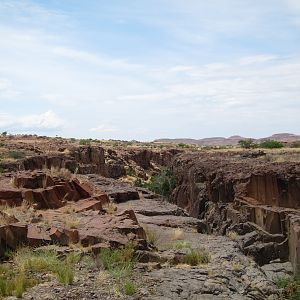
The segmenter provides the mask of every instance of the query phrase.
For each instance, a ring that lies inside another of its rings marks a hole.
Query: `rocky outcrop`
[[[95,194],[91,194],[86,184],[81,184],[78,179],[67,179],[52,177],[48,174],[40,171],[30,172],[26,171],[17,173],[11,181],[6,178],[0,180],[0,202],[6,205],[0,215],[0,255],[6,248],[15,249],[20,245],[27,245],[35,247],[48,244],[66,245],[80,243],[83,247],[94,246],[94,250],[98,252],[101,247],[118,247],[126,244],[130,241],[134,240],[140,248],[146,247],[145,232],[139,224],[133,211],[129,209],[109,211],[104,209],[105,205],[109,205],[110,200],[107,194],[99,191]],[[15,188],[9,188],[10,183]]]
[[[6,178],[0,182],[0,202],[12,206],[19,206],[25,201],[29,204],[33,205],[36,209],[58,208],[64,206],[67,201],[77,201],[81,199],[89,198],[91,196],[90,192],[83,187],[77,179],[67,180],[60,178],[48,176],[50,175],[41,171],[30,172],[18,172],[8,183]]]
[[[186,154],[177,156],[173,163],[173,169],[177,176],[178,184],[172,195],[172,201],[187,210],[191,215],[200,219],[203,225],[203,231],[211,233],[229,234],[234,231],[239,235],[240,245],[245,252],[254,256],[261,265],[277,258],[284,260],[290,259],[293,263],[295,272],[299,272],[299,254],[297,250],[300,246],[300,241],[297,234],[298,226],[296,220],[300,220],[299,208],[300,204],[300,165],[292,163],[269,163],[257,158],[243,158],[239,155],[234,153],[217,153],[211,154],[207,153],[202,155],[196,154]],[[255,232],[254,236],[249,236],[250,232]]]
[[[118,178],[126,175],[126,167],[130,166],[132,167],[136,166],[140,168],[141,175],[145,177],[145,172],[157,168],[157,166],[168,165],[176,154],[181,152],[177,150],[155,151],[140,149],[123,149],[115,152],[113,149],[107,149],[97,146],[81,146],[72,148],[66,152],[54,154],[40,154],[29,157],[13,162],[1,162],[0,167],[6,172],[25,170],[38,170],[56,168],[60,169],[65,168],[69,170],[73,173],[75,172],[81,174],[98,174],[105,177],[114,178]]]

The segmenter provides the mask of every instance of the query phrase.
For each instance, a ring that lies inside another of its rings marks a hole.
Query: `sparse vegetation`
[[[181,240],[183,237],[183,230],[180,228],[175,228],[173,231],[171,238],[171,240],[175,241],[176,240]]]
[[[91,140],[89,139],[80,139],[79,144],[80,145],[90,145],[91,144]]]
[[[300,148],[300,140],[298,141],[296,141],[292,143],[291,148]]]
[[[160,238],[160,234],[156,231],[146,226],[144,226],[144,230],[146,234],[147,241],[154,245],[157,245],[157,241],[158,242]]]
[[[190,148],[190,145],[182,143],[180,143],[179,142],[178,147],[183,148]]]
[[[267,140],[259,144],[259,147],[269,149],[276,149],[284,147],[283,143],[273,140]]]
[[[14,159],[23,159],[25,157],[25,153],[20,151],[9,151],[8,153],[8,157]]]
[[[130,167],[129,166],[126,170],[126,175],[128,176],[132,176],[132,177],[136,176],[136,173],[134,169]]]
[[[107,270],[111,277],[112,277],[119,282],[123,279],[130,277],[135,260],[133,259],[134,249],[134,244],[129,242],[124,248],[120,249],[103,249],[100,253],[100,259],[102,263],[105,270]]]
[[[35,285],[41,281],[40,273],[49,272],[56,276],[59,281],[64,284],[70,284],[73,282],[74,274],[74,266],[78,261],[79,257],[73,254],[69,254],[63,261],[59,259],[57,255],[54,251],[46,250],[34,250],[28,247],[21,248],[14,253],[10,254],[13,264],[9,263],[4,263],[0,265],[0,297],[14,295],[19,298],[20,298],[26,289]]]
[[[191,248],[191,244],[189,242],[185,241],[178,241],[174,244],[174,248],[178,250],[181,249],[189,249]]]
[[[50,176],[53,177],[57,177],[63,179],[67,181],[70,181],[73,177],[73,175],[70,170],[69,170],[65,168],[61,168],[53,166],[51,166],[49,173]]]
[[[64,224],[67,229],[76,229],[80,223],[80,218],[76,216],[71,215],[67,215],[66,217],[65,215],[63,222],[64,220]]]
[[[124,290],[125,294],[130,296],[134,295],[136,291],[136,287],[135,283],[131,281],[127,281],[124,285]]]
[[[283,295],[281,295],[285,298],[283,299],[296,300],[300,299],[300,275],[296,275],[296,276],[292,278],[286,277],[278,277],[276,281],[276,285],[279,286],[277,287],[283,289]]]
[[[171,170],[167,168],[163,167],[158,174],[151,177],[149,182],[145,184],[145,187],[152,191],[161,195],[165,197],[169,197],[171,194],[176,185],[176,180],[175,176]]]
[[[257,147],[257,145],[254,141],[253,139],[244,139],[246,140],[241,140],[238,142],[241,148],[248,149],[252,149]]]
[[[207,252],[201,249],[190,249],[189,252],[186,253],[183,260],[183,263],[193,266],[195,266],[201,264],[207,264],[210,260],[209,256]]]
[[[106,212],[108,214],[112,215],[116,213],[118,209],[116,204],[112,202],[109,202],[105,204],[104,203],[103,208]]]
[[[238,234],[234,231],[230,231],[226,234],[227,236],[227,237],[234,241],[235,240],[237,239]]]

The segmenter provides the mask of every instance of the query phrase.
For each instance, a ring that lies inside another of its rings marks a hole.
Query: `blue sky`
[[[184,137],[199,138],[211,136],[228,136],[236,134],[257,137],[266,136],[276,132],[287,132],[300,133],[300,0],[150,0],[81,1],[77,0],[35,1],[18,1],[0,0],[0,130],[15,133],[32,133],[70,137],[81,137],[150,140],[162,137]]]

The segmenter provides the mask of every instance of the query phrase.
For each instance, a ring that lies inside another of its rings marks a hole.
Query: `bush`
[[[172,171],[166,168],[161,168],[160,173],[156,175],[152,176],[149,182],[145,184],[145,187],[152,191],[165,197],[169,197],[171,194],[176,185],[176,179]]]
[[[131,275],[134,262],[133,258],[134,250],[134,246],[131,242],[124,247],[125,248],[112,250],[113,249],[103,249],[100,253],[100,259],[104,267],[109,273],[113,278],[119,281],[124,278]]]
[[[134,186],[137,187],[145,187],[145,183],[139,178],[135,178],[137,179],[134,181]]]
[[[130,296],[134,295],[136,291],[136,287],[134,283],[131,281],[127,281],[124,286],[124,290],[125,294]]]
[[[259,145],[262,148],[272,149],[281,148],[284,146],[282,143],[274,140],[267,140],[263,142]]]
[[[135,177],[136,175],[136,173],[134,169],[130,167],[126,169],[126,175],[128,176]]]
[[[197,250],[193,249],[186,254],[185,255],[183,262],[189,265],[194,266],[201,264],[207,264],[209,261],[209,256],[205,251],[198,249]]]
[[[91,144],[91,140],[89,139],[81,139],[79,142],[80,145],[90,145]]]
[[[276,281],[276,283],[277,287],[283,289],[283,295],[284,299],[296,300],[300,299],[300,275],[296,275],[296,276],[292,278],[282,277],[278,277]]]
[[[19,151],[10,151],[8,154],[9,157],[15,159],[21,159],[25,157],[25,154],[23,152]]]
[[[241,147],[245,149],[252,149],[257,147],[257,145],[258,144],[254,143],[253,139],[244,139],[246,140],[241,140],[238,142],[240,146]]]
[[[182,143],[180,143],[179,142],[178,147],[183,148],[190,148],[190,145]]]

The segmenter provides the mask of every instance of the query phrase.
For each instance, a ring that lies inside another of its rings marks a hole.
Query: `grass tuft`
[[[124,291],[126,295],[130,296],[134,295],[137,289],[136,285],[131,281],[127,281],[124,285]]]
[[[192,249],[187,253],[185,255],[183,261],[183,263],[193,266],[196,266],[200,264],[205,264],[209,263],[210,259],[209,254],[203,250],[199,249]]]

